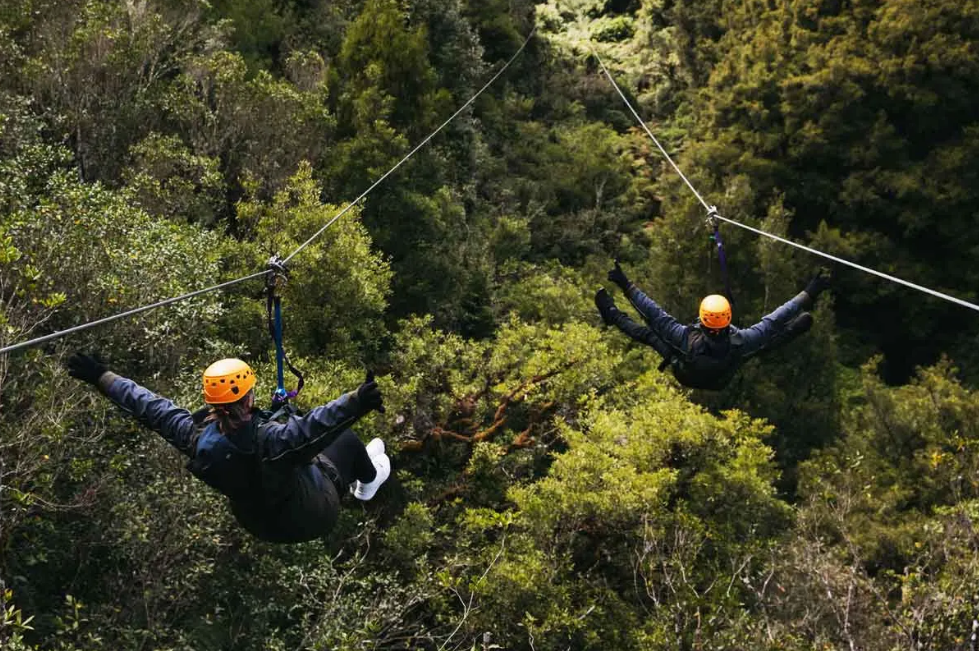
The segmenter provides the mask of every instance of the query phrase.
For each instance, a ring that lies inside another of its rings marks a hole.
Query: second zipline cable
[[[717,211],[715,207],[708,204],[661,144],[636,111],[616,82],[595,49],[591,46],[591,52],[616,91],[637,121],[663,155],[708,213],[715,218],[738,227],[832,261],[942,299],[979,312],[979,305],[897,277],[876,270],[795,242],[722,216]]]

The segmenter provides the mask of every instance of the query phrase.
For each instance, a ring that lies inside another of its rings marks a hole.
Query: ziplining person
[[[256,376],[246,362],[232,358],[214,362],[203,373],[203,394],[207,408],[201,419],[130,380],[111,372],[99,358],[76,352],[67,362],[69,375],[91,384],[116,404],[190,458],[187,467],[192,474],[227,497],[232,513],[242,527],[261,540],[278,543],[298,543],[326,536],[337,522],[340,497],[349,491],[356,499],[369,501],[390,475],[391,465],[382,440],[377,437],[365,446],[349,427],[373,410],[384,412],[382,397],[371,371],[360,387],[323,406],[316,407],[303,416],[292,415],[284,425],[269,419],[272,415],[254,408]]]
[[[616,259],[614,268],[608,272],[608,279],[620,287],[633,306],[642,316],[648,326],[637,323],[617,308],[611,296],[602,288],[595,294],[595,303],[606,325],[613,325],[633,339],[654,348],[664,359],[661,370],[668,366],[681,385],[696,389],[721,390],[726,386],[747,359],[782,346],[796,339],[811,328],[814,319],[810,313],[820,293],[829,288],[829,278],[820,272],[812,278],[803,291],[749,328],[741,329],[731,325],[732,309],[727,297],[715,294],[705,297],[700,305],[698,322],[688,325],[682,325],[630,281]]]
[[[897,277],[799,243],[785,237],[779,236],[720,215],[716,207],[709,204],[673,159],[663,145],[656,137],[617,83],[600,55],[593,45],[589,43],[589,48],[609,82],[636,121],[697,200],[707,212],[708,224],[713,226],[722,268],[725,264],[722,247],[717,226],[718,221],[730,224],[759,235],[831,261],[915,290],[970,309],[979,312],[979,304],[918,284]],[[596,294],[596,303],[601,300],[600,311],[605,315],[614,304],[606,293],[601,299]]]

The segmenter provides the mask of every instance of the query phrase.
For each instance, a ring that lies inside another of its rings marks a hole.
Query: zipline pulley
[[[288,271],[283,260],[274,254],[269,260],[267,266],[269,271],[266,278],[267,312],[269,330],[276,349],[276,375],[277,385],[272,398],[272,410],[275,411],[287,405],[290,399],[295,397],[302,390],[304,383],[303,375],[289,361],[283,345],[282,336],[283,332],[280,291],[286,284],[288,280]],[[298,381],[297,388],[293,391],[286,391],[284,383],[284,370],[286,366]]]

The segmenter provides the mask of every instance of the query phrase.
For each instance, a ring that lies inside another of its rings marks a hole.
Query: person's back
[[[678,381],[689,388],[709,390],[719,390],[724,388],[734,376],[743,361],[739,346],[737,333],[732,334],[727,332],[713,336],[702,329],[699,324],[694,324],[689,327],[687,335],[687,352],[683,354],[675,354],[670,361],[671,370]]]
[[[205,426],[199,436],[194,457],[187,464],[188,470],[198,478],[227,497],[231,511],[241,526],[257,537],[270,542],[297,542],[325,535],[335,524],[339,500],[336,492],[327,490],[324,474],[310,462],[299,465],[269,463],[261,457],[261,441],[270,425],[258,414],[237,431],[222,434],[216,422]]]

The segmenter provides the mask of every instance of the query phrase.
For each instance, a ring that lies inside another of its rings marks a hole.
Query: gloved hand
[[[809,282],[804,290],[811,300],[811,303],[814,304],[820,293],[821,293],[830,287],[830,277],[824,274],[822,268]]]
[[[107,366],[98,355],[92,356],[82,353],[76,352],[67,360],[67,366],[69,375],[76,378],[91,384],[96,385],[103,374],[108,371]]]
[[[621,267],[618,259],[616,259],[614,268],[608,272],[608,280],[619,286],[623,291],[627,291],[631,283],[625,274]]]
[[[364,383],[357,389],[355,394],[357,402],[361,410],[361,415],[365,415],[371,411],[375,410],[383,414],[385,410],[381,393],[375,379],[373,370],[369,370]]]
[[[594,300],[603,320],[606,325],[613,325],[614,315],[617,309],[612,298],[603,287],[596,294]]]

